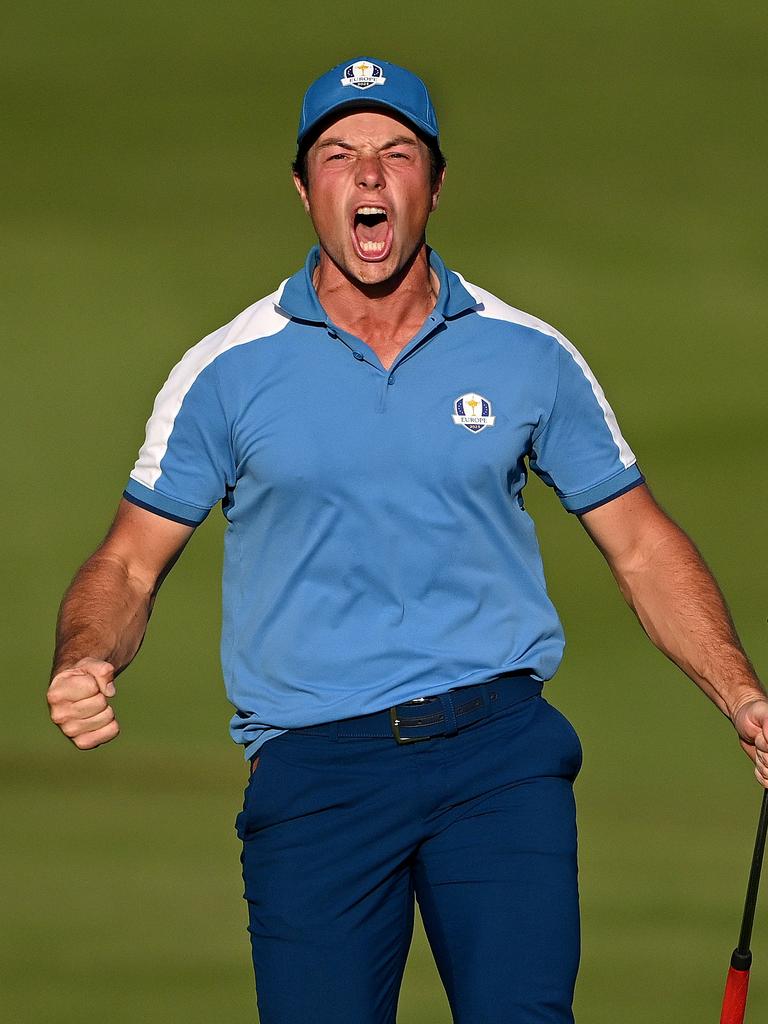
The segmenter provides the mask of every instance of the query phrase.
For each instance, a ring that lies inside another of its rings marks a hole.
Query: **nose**
[[[384,187],[385,183],[381,163],[377,156],[371,155],[361,157],[358,165],[357,182],[361,188],[376,189],[380,189]]]

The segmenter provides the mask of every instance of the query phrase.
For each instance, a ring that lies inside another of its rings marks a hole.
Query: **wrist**
[[[103,658],[88,655],[79,657],[61,657],[55,661],[50,676],[51,680],[62,673],[74,671],[92,674],[91,669],[102,671],[106,670],[116,674],[116,668],[113,662]]]
[[[749,705],[759,701],[768,701],[768,696],[758,683],[748,689],[744,692],[740,692],[736,697],[727,703],[727,712],[731,721],[734,722],[737,716],[743,709]]]

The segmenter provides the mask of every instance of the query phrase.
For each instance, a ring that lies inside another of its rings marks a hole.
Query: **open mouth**
[[[390,252],[392,241],[392,233],[387,212],[383,207],[375,206],[361,206],[355,211],[352,233],[357,254],[365,261],[374,261],[384,259]]]

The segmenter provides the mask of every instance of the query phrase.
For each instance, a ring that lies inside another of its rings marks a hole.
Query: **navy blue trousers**
[[[579,929],[575,810],[572,785],[581,765],[581,746],[572,725],[539,695],[527,696],[450,735],[401,746],[392,738],[348,738],[288,732],[265,743],[246,789],[243,810],[237,819],[261,1024],[394,1024],[401,981],[412,934],[415,897],[456,1024],[569,1024],[579,953]]]

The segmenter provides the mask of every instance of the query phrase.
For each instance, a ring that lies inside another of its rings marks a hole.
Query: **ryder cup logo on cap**
[[[435,111],[424,82],[412,72],[383,60],[374,60],[365,56],[339,64],[312,83],[304,96],[298,130],[298,146],[302,144],[309,134],[330,116],[338,111],[340,117],[345,108],[379,108],[393,112],[411,124],[416,130],[429,139],[437,140],[439,132]]]
[[[346,67],[343,76],[340,81],[342,86],[352,86],[358,89],[367,89],[372,86],[385,84],[386,80],[379,65],[365,61],[360,61]]]
[[[467,393],[456,399],[454,403],[454,413],[452,417],[454,424],[463,426],[471,432],[476,433],[495,424],[495,416],[491,415],[491,402],[483,396],[475,393]]]

